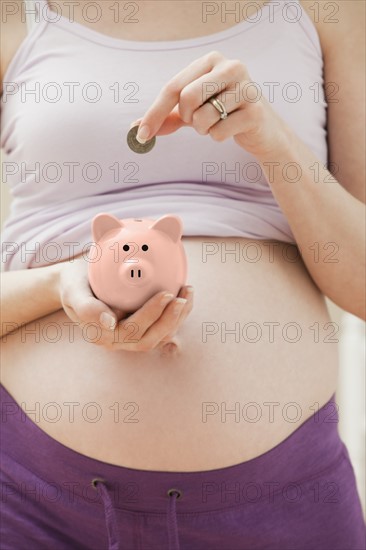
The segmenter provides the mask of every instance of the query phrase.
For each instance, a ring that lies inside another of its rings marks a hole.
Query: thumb
[[[101,313],[99,317],[99,321],[103,328],[104,328],[111,331],[115,330],[117,323],[117,319],[113,312],[110,310],[106,310]]]
[[[114,330],[118,321],[117,316],[113,310],[108,305],[94,297],[87,297],[89,298],[84,298],[73,300],[72,308],[79,319],[84,323],[97,323],[107,330]]]

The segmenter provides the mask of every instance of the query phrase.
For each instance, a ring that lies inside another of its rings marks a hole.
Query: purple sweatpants
[[[338,434],[337,424],[338,420],[334,398],[304,423],[284,441],[259,457],[237,465],[208,471],[194,472],[178,472],[146,471],[111,465],[80,454],[54,440],[25,415],[9,393],[1,386],[2,437],[1,442],[1,479],[2,503],[1,550],[10,550],[189,550],[357,550],[365,549],[365,526],[352,468],[347,451]]]

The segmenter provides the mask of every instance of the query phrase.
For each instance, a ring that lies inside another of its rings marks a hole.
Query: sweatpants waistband
[[[99,498],[97,488],[98,482],[106,487],[111,497],[115,508],[133,512],[166,513],[167,497],[174,493],[179,503],[179,514],[213,511],[270,498],[274,499],[285,491],[296,491],[296,485],[309,480],[330,468],[344,457],[345,448],[338,434],[338,412],[334,396],[294,431],[290,436],[270,450],[253,459],[231,466],[205,471],[181,472],[149,471],[114,465],[90,458],[63,445],[40,429],[21,409],[4,387],[0,385],[2,416],[2,429],[4,450],[2,460],[12,462],[11,470],[19,469],[18,479],[31,479],[40,485],[39,490],[47,491],[51,495],[61,491],[76,499],[83,499],[88,502],[95,502]]]

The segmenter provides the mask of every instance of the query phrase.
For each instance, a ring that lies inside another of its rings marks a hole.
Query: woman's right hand
[[[165,291],[158,292],[139,309],[131,314],[110,307],[95,297],[89,284],[88,275],[88,262],[82,257],[63,263],[59,279],[59,291],[62,307],[70,319],[82,328],[89,324],[95,326],[96,330],[94,343],[105,347],[111,350],[118,350],[146,352],[170,341],[171,336],[174,335],[192,309],[193,305],[193,292],[189,291],[189,285],[181,288],[177,298],[173,296],[164,300]]]

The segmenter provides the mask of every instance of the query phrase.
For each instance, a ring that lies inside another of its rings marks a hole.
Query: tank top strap
[[[28,35],[34,27],[39,23],[40,23],[43,16],[43,10],[48,7],[47,0],[23,0],[25,6],[23,7],[26,20]]]

